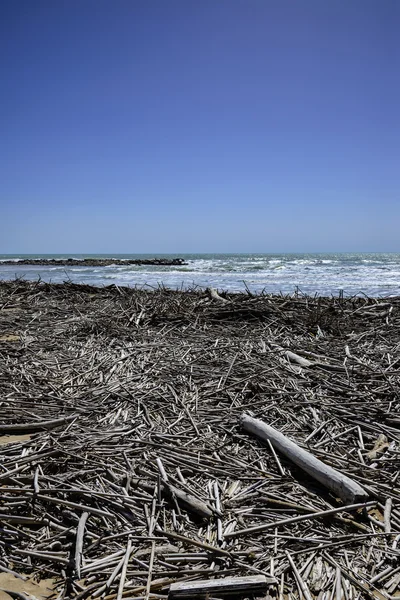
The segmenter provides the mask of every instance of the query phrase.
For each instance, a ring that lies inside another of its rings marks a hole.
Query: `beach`
[[[262,1],[115,0],[70,2],[6,0],[0,4],[2,62],[0,222],[0,600],[400,600],[400,188],[399,51],[400,1],[374,2]]]
[[[0,512],[1,548],[0,575],[21,592],[33,579],[48,581],[54,598],[173,598],[175,586],[213,579],[231,581],[234,587],[242,577],[259,577],[260,598],[326,598],[334,592],[337,598],[399,598],[400,496],[399,471],[400,297],[311,296],[301,293],[279,294],[231,293],[218,289],[137,289],[116,285],[97,287],[85,284],[14,280],[0,283],[0,396],[1,400],[0,453],[2,500]],[[339,475],[344,487],[329,488],[333,473],[328,469],[324,484],[271,442],[262,441],[245,426],[249,417],[269,426]]]

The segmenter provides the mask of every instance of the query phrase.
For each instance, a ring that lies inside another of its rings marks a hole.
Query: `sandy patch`
[[[0,342],[16,342],[20,341],[20,337],[19,335],[11,334],[0,335]]]
[[[18,435],[10,435],[0,436],[0,446],[12,443],[22,442],[27,441],[31,439],[31,435],[29,434],[22,434]]]
[[[0,573],[0,600],[10,600],[11,596],[4,591],[5,590],[22,593],[31,599],[44,600],[50,598],[54,590],[54,586],[55,584],[53,579],[45,579],[39,582],[36,582],[31,579],[24,581],[8,573]]]

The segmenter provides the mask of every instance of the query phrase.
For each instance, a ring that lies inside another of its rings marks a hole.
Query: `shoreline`
[[[196,286],[203,288],[211,286],[231,292],[244,292],[248,286],[252,293],[291,294],[297,289],[301,293],[312,295],[317,294],[322,296],[359,295],[365,294],[371,297],[394,297],[400,295],[400,281],[398,276],[400,267],[400,254],[393,258],[362,255],[353,256],[321,255],[321,259],[308,255],[278,255],[273,257],[269,255],[158,255],[109,255],[99,256],[87,254],[77,255],[67,255],[39,256],[0,256],[0,280],[8,280],[15,277],[61,283],[66,280],[100,286],[108,284],[156,287],[161,284],[171,289],[185,289]],[[130,265],[128,261],[140,261],[141,265]],[[142,262],[157,259],[147,266]],[[174,260],[180,264],[166,265]],[[83,258],[90,259],[83,263]]]
[[[296,564],[311,595],[331,589],[338,566],[353,595],[376,575],[372,565],[380,563],[378,575],[392,565],[389,549],[400,531],[400,491],[397,477],[400,436],[400,369],[396,353],[400,343],[400,297],[387,299],[231,294],[209,290],[174,291],[161,287],[152,291],[113,286],[101,287],[73,283],[55,284],[17,280],[0,283],[0,395],[1,401],[0,448],[2,495],[0,522],[4,543],[3,565],[15,573],[46,579],[57,577],[56,591],[72,599],[100,592],[123,557],[128,555],[125,595],[142,596],[150,580],[150,590],[165,599],[173,582],[248,576],[258,572],[265,574],[271,596],[279,585],[297,598],[297,580],[291,564]],[[241,415],[248,411],[366,489],[372,504],[341,512],[344,505],[332,492],[241,427]],[[119,586],[118,576],[109,584],[106,595],[114,598]],[[390,577],[372,584],[384,593]],[[312,574],[320,568],[319,580]]]
[[[302,298],[309,303],[325,301],[335,303],[342,303],[348,301],[364,300],[372,304],[397,304],[400,300],[400,295],[369,295],[361,290],[355,294],[339,289],[335,295],[332,291],[329,295],[320,292],[308,293],[301,286],[294,285],[291,291],[268,291],[265,287],[260,290],[251,290],[247,285],[245,280],[240,280],[243,284],[243,290],[232,290],[228,288],[218,287],[219,293],[232,301],[253,298],[266,298],[272,301],[276,298],[279,302],[283,298],[290,300]],[[201,285],[194,282],[182,288],[182,283],[173,287],[168,286],[163,281],[158,281],[154,284],[145,283],[143,284],[95,283],[69,279],[61,281],[55,281],[43,279],[39,276],[35,279],[20,277],[15,273],[14,279],[0,279],[0,287],[18,282],[29,285],[40,285],[61,288],[65,287],[85,290],[92,289],[94,293],[115,289],[128,294],[139,292],[148,293],[160,291],[181,295],[192,294],[204,294],[209,295],[209,291],[214,288],[206,284]]]

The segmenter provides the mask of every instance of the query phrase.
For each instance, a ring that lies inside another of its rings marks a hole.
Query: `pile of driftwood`
[[[26,578],[54,579],[53,598],[195,598],[246,597],[345,599],[399,597],[400,579],[400,376],[400,299],[338,298],[221,294],[214,290],[178,292],[161,288],[149,291],[112,287],[102,289],[68,283],[61,285],[17,281],[0,283],[0,571],[20,580],[19,598],[23,598]]]

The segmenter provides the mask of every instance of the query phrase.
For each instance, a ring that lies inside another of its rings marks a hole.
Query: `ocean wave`
[[[21,259],[19,258],[0,258],[0,263],[4,262],[8,261],[7,262],[11,261],[12,262],[18,263]]]
[[[0,255],[0,279],[14,279],[16,275],[31,280],[40,278],[44,281],[62,282],[67,280],[98,285],[108,285],[112,284],[132,286],[157,286],[161,284],[176,289],[198,286],[202,288],[211,286],[228,291],[245,291],[244,280],[252,291],[257,292],[264,290],[271,293],[292,293],[298,285],[305,293],[326,295],[337,294],[342,288],[346,294],[364,293],[371,296],[400,295],[400,255],[330,254],[312,255],[308,254],[270,255],[192,255],[185,257],[189,264],[183,266],[110,265],[103,267],[56,265],[49,266],[29,265],[18,267],[14,265],[2,265],[3,261],[12,259],[15,263],[24,256],[10,256]],[[123,255],[127,260],[136,256]],[[78,259],[84,259],[83,255],[75,255]]]
[[[67,267],[67,266],[63,268],[64,271],[81,273],[90,274],[92,271],[94,274],[95,270],[93,267]],[[56,269],[60,269],[60,267],[56,267]]]

